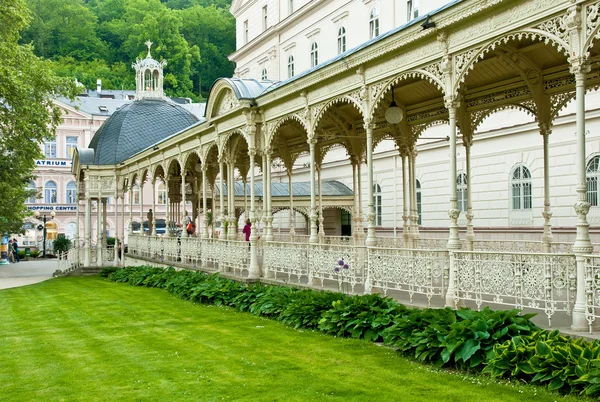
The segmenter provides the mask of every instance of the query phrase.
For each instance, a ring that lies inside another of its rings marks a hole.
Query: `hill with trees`
[[[21,43],[32,44],[36,55],[51,60],[55,73],[60,76],[76,78],[88,88],[95,88],[97,78],[102,79],[103,89],[135,89],[135,75],[130,65],[137,57],[145,57],[147,40],[153,41],[152,56],[158,60],[166,59],[168,63],[164,80],[166,93],[170,96],[189,97],[197,101],[205,98],[214,80],[220,77],[231,77],[235,66],[226,57],[235,50],[235,20],[228,10],[230,0],[25,0],[31,12],[31,25],[22,32]]]

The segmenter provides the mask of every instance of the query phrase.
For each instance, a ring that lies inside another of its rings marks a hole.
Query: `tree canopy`
[[[171,96],[189,97],[195,100],[206,96],[212,82],[218,78],[232,76],[234,65],[226,57],[235,50],[235,21],[228,11],[230,0],[25,0],[33,17],[31,25],[23,32],[21,43],[32,43],[36,55],[52,60],[55,72],[61,76],[75,78],[89,88],[95,87],[96,79],[102,79],[104,89],[134,89],[134,74],[130,67],[136,57],[144,57],[146,49],[144,42],[150,40],[155,44],[151,53],[156,60],[167,59],[168,67],[165,71],[165,92]]]
[[[50,63],[36,56],[31,46],[19,44],[20,33],[29,24],[29,13],[22,0],[1,0],[0,6],[0,45],[0,195],[0,233],[14,233],[22,231],[23,220],[29,214],[24,201],[33,194],[27,188],[35,166],[35,159],[41,157],[40,144],[44,139],[53,137],[56,127],[60,120],[60,111],[53,101],[58,96],[74,97],[77,90],[73,80],[57,76],[52,70]]]

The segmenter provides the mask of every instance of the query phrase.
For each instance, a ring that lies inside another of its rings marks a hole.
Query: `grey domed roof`
[[[95,164],[102,165],[113,165],[121,162],[154,144],[192,125],[198,121],[196,117],[181,106],[162,99],[143,99],[126,105],[115,112],[99,129],[90,142],[89,147],[95,149]]]

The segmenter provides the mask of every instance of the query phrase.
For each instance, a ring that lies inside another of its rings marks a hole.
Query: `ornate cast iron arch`
[[[348,94],[333,99],[327,102],[321,106],[314,106],[318,108],[313,114],[312,128],[311,132],[315,133],[316,128],[318,127],[321,120],[325,113],[334,105],[341,103],[347,103],[354,106],[357,109],[364,119],[366,115],[363,109],[363,107],[358,101]]]
[[[368,116],[372,118],[375,111],[393,84],[394,86],[401,81],[410,78],[420,78],[431,83],[444,95],[444,85],[440,78],[425,69],[415,69],[400,74],[382,83],[372,85],[371,88],[372,92],[371,97],[373,101]]]
[[[309,125],[307,121],[296,113],[292,113],[281,118],[274,123],[272,128],[268,131],[268,138],[266,141],[266,147],[270,147],[273,140],[277,132],[282,125],[288,121],[293,120],[297,122],[302,126],[306,133],[308,138],[309,132]]]
[[[453,70],[455,79],[452,85],[452,95],[458,96],[461,87],[470,71],[473,70],[477,62],[481,60],[487,53],[493,50],[499,45],[505,44],[512,40],[519,40],[526,39],[537,40],[552,44],[558,51],[563,53],[569,59],[569,44],[560,37],[551,32],[547,31],[547,22],[541,24],[536,28],[531,28],[505,34],[495,38],[482,46],[468,50],[453,57]]]

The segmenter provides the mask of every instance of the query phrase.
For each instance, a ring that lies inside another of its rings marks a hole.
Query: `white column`
[[[460,212],[458,209],[457,196],[457,175],[456,140],[456,115],[458,106],[458,101],[454,99],[450,99],[445,103],[449,112],[450,138],[450,156],[449,176],[450,182],[450,208],[448,213],[450,218],[449,231],[449,238],[447,246],[450,249],[460,249],[461,247],[459,236],[457,220]]]
[[[590,208],[590,204],[587,200],[586,164],[585,99],[585,78],[590,69],[589,65],[580,62],[576,65],[572,65],[571,72],[575,75],[576,89],[576,141],[577,199],[574,207],[578,217],[576,239],[572,250],[576,254],[577,274],[577,288],[576,299],[572,317],[572,329],[578,331],[588,330],[589,325],[586,316],[587,309],[586,286],[585,260],[584,255],[592,253],[593,249],[589,236],[587,217]]]
[[[410,161],[412,168],[413,177],[410,184],[412,189],[411,191],[412,203],[411,201],[412,208],[411,212],[413,225],[412,232],[414,240],[416,241],[420,238],[419,229],[419,221],[417,201],[417,195],[416,184],[417,180],[416,175],[416,158],[417,156],[416,145],[415,145],[410,155]]]
[[[257,227],[257,222],[255,210],[255,176],[254,159],[256,152],[253,146],[248,152],[249,157],[250,173],[250,219],[251,223],[250,246],[250,255],[249,278],[256,278],[260,277],[260,269],[258,262],[257,242],[258,238]],[[255,126],[251,126],[255,130]]]
[[[310,183],[311,187],[310,210],[310,232],[309,243],[318,243],[317,228],[317,223],[315,185],[315,151],[316,139],[309,139],[310,161]]]
[[[368,178],[368,225],[366,243],[367,246],[376,246],[375,227],[375,214],[374,209],[373,188],[374,184],[373,177],[373,124],[367,121],[365,125],[366,135],[366,148],[367,156]]]
[[[96,244],[97,242],[96,251],[96,266],[102,266],[102,244],[103,240],[102,225],[102,205],[101,198],[97,198],[97,223]]]
[[[222,158],[219,161],[219,177],[220,175],[219,184],[220,208],[219,219],[221,223],[221,232],[220,236],[225,236],[226,239],[226,233],[223,232],[225,219],[224,191],[224,165],[223,167],[224,162]]]
[[[143,228],[144,213],[143,209],[144,205],[143,196],[144,180],[140,176],[140,202],[139,206],[140,218],[140,236],[144,236],[145,235],[144,226]]]
[[[267,171],[266,162],[266,156],[263,151],[262,164],[262,188],[263,192],[262,205],[262,221],[263,225],[262,229],[262,233],[266,241],[267,225],[267,184],[266,179],[267,181],[266,169]]]
[[[405,248],[409,248],[410,236],[409,218],[408,214],[409,196],[409,189],[407,185],[407,181],[409,180],[409,176],[408,172],[409,168],[407,162],[407,154],[405,153],[401,153],[402,167],[402,181],[403,203],[403,240]]]
[[[171,205],[169,188],[170,186],[170,176],[166,175],[164,179],[165,191],[165,211],[166,217],[165,228],[165,232],[164,236],[169,238],[170,234],[171,224],[170,222],[172,218],[171,211]]]
[[[84,216],[85,222],[84,226],[85,245],[84,266],[89,267],[91,264],[91,204],[91,200],[86,190],[85,209],[85,218]]]
[[[126,234],[125,225],[125,193],[123,192],[121,199],[121,257],[121,265],[124,265],[124,260],[125,238],[125,232]]]
[[[119,233],[118,210],[119,200],[118,193],[117,195],[118,189],[117,191],[114,200],[114,210],[115,234],[114,232],[115,242],[113,248],[113,255],[114,253],[113,264],[114,266],[118,266],[118,255]]]
[[[408,181],[407,185],[408,189],[408,200],[407,204],[408,214],[407,218],[408,220],[408,231],[409,241],[411,244],[411,248],[417,247],[414,230],[415,225],[413,212],[414,206],[414,191],[413,182],[415,181],[414,166],[412,162],[412,150],[409,150],[407,155],[408,175]]]
[[[457,221],[459,214],[457,199],[457,194],[456,169],[457,165],[456,158],[456,113],[458,106],[457,100],[453,98],[448,98],[445,103],[449,113],[450,137],[450,156],[449,176],[450,184],[450,208],[448,212],[450,218],[449,231],[449,237],[447,247],[450,253],[450,261],[448,287],[446,295],[446,307],[455,307],[454,292],[454,283],[455,279],[453,251],[461,248],[458,232],[458,226]]]
[[[354,204],[352,220],[353,222],[353,226],[352,231],[355,242],[359,239],[358,224],[358,218],[359,212],[358,201],[357,166],[357,159],[355,156],[351,156],[350,160],[351,162],[353,177],[353,189],[352,187],[354,198]]]
[[[181,172],[181,225],[182,223],[181,237],[188,237],[186,225],[186,190],[185,173],[185,169],[182,169]]]
[[[152,223],[152,229],[150,234],[151,236],[155,236],[157,235],[156,228],[156,179],[154,176],[151,183],[152,185],[152,220],[151,225]]]
[[[319,234],[320,243],[324,243],[325,232],[324,231],[324,219],[323,215],[322,194],[321,169],[319,165],[317,168],[317,176],[319,204],[319,219],[318,217],[319,222],[318,231],[319,229],[318,236]]]
[[[207,208],[207,168],[203,163],[202,168],[202,195],[203,217],[203,226],[202,239],[208,239],[208,231]],[[214,218],[214,205],[213,207],[213,220]]]
[[[80,224],[79,220],[80,216],[80,202],[79,198],[80,188],[80,181],[78,180],[76,184],[76,225],[74,242],[76,255],[77,255],[77,263],[81,263],[80,258],[81,258],[80,251]]]
[[[359,235],[361,239],[364,238],[364,222],[362,204],[362,175],[361,171],[362,163],[362,157],[358,158],[357,170],[358,198],[358,225]]]
[[[293,200],[293,189],[292,174],[291,169],[288,169],[287,173],[288,173],[289,190],[290,198],[290,216],[289,223],[290,235],[292,241],[295,234],[295,216]]]
[[[467,223],[465,240],[466,238],[466,246],[468,251],[473,251],[473,244],[475,237],[473,226],[472,198],[471,187],[471,157],[470,159],[471,152],[472,140],[473,139],[469,138],[463,141],[465,149],[466,159],[466,175],[467,183],[466,181],[467,191],[467,208],[466,215]]]
[[[542,242],[542,251],[545,253],[551,253],[551,250],[553,238],[550,219],[551,219],[552,215],[550,208],[550,187],[549,164],[549,136],[551,133],[551,129],[548,124],[540,124],[540,133],[543,138],[544,166],[544,206],[542,214],[544,221],[544,230]]]
[[[133,185],[131,185],[129,191],[129,235],[131,236],[133,233]]]
[[[271,149],[267,147],[266,152],[266,175],[267,179],[266,192],[266,221],[267,225],[266,230],[266,241],[270,242],[274,240],[273,233],[273,229],[272,224],[273,218],[272,214],[271,185]]]
[[[227,239],[236,240],[237,235],[236,226],[235,195],[235,168],[234,161],[231,161],[229,165],[229,169],[227,181],[228,187],[228,214],[229,218],[228,233]]]

